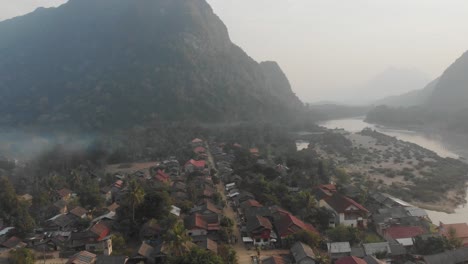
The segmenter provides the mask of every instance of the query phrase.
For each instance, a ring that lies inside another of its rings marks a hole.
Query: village
[[[0,263],[9,263],[15,254],[33,254],[37,263],[103,264],[108,263],[168,263],[172,257],[188,254],[207,254],[221,261],[208,263],[298,264],[333,263],[339,264],[418,263],[436,264],[463,263],[468,262],[468,227],[466,223],[454,224],[432,223],[424,210],[385,193],[368,191],[364,193],[354,186],[342,186],[329,182],[308,188],[304,182],[284,186],[275,194],[291,195],[304,198],[307,203],[294,211],[314,210],[318,214],[317,221],[306,221],[281,204],[267,202],[281,197],[265,199],[264,187],[248,177],[234,173],[239,153],[245,154],[257,171],[270,171],[276,178],[287,179],[289,171],[287,164],[278,164],[268,158],[261,148],[209,141],[196,138],[187,143],[192,152],[192,158],[181,165],[176,156],[160,161],[110,165],[105,169],[112,177],[112,184],[100,188],[99,192],[106,205],[101,208],[86,209],[76,204],[77,194],[66,186],[55,191],[52,203],[43,212],[47,219],[30,234],[24,234],[0,220]],[[141,223],[136,230],[130,230],[122,219],[124,214],[132,223]],[[16,198],[26,203],[33,201],[32,194],[22,194]],[[161,206],[159,213],[150,212],[153,206]],[[145,194],[143,190],[154,189],[154,195]],[[134,209],[138,206],[143,211],[141,215]]]

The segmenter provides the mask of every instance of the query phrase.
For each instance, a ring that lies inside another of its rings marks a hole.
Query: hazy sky
[[[207,0],[229,29],[232,40],[256,60],[274,60],[278,62],[289,77],[294,90],[304,101],[339,100],[343,98],[342,94],[348,94],[351,88],[364,83],[389,67],[406,68],[423,72],[431,78],[436,78],[456,59],[468,48],[468,1],[464,0]],[[63,0],[0,0],[0,20],[30,12],[39,6],[52,6],[64,2]]]

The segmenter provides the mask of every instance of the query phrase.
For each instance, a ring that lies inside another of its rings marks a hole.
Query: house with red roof
[[[260,153],[258,148],[250,148],[249,151],[252,156],[259,156]]]
[[[205,169],[206,165],[206,161],[202,160],[197,160],[191,159],[186,163],[184,167],[186,172],[190,172],[189,173],[196,171],[202,171]]]
[[[332,184],[322,184],[324,185],[319,185],[315,187],[315,196],[318,201],[332,196],[337,192],[336,185]]]
[[[168,175],[163,171],[159,169],[156,174],[155,177],[155,178],[158,182],[165,183],[169,183],[170,181],[170,176]]]
[[[62,189],[56,191],[56,196],[58,201],[60,199],[66,201],[67,201],[71,198],[72,192],[72,191],[66,188],[62,188]]]
[[[215,233],[220,230],[220,225],[218,217],[207,216],[197,213],[193,214],[188,216],[184,220],[184,225],[187,230],[187,235],[194,237],[199,236],[205,236],[211,233]]]
[[[109,235],[111,231],[110,227],[103,222],[100,222],[96,224],[90,229],[90,231],[94,236],[97,242],[102,240]]]
[[[203,146],[199,146],[193,149],[194,153],[199,154],[206,153],[206,148],[202,147]]]
[[[418,226],[393,226],[383,230],[383,234],[384,236],[387,240],[392,239],[399,241],[401,240],[401,241],[405,240],[412,241],[412,238],[425,234],[426,232],[422,227]],[[408,246],[412,245],[412,243],[409,245]]]
[[[363,206],[350,198],[337,193],[329,197],[322,199],[319,203],[321,207],[325,207],[333,212],[335,216],[335,224],[340,224],[346,226],[363,228],[367,227],[367,219],[369,215],[369,211]]]
[[[468,246],[468,225],[465,223],[448,224],[444,224],[441,222],[438,227],[439,233],[440,234],[446,237],[450,237],[452,235],[461,240],[464,246]]]
[[[272,236],[273,232],[273,226],[269,219],[265,217],[257,215],[253,215],[247,219],[246,228],[249,235],[252,238],[254,245],[270,245],[272,238],[277,236]]]
[[[191,144],[192,147],[195,147],[202,146],[204,142],[203,140],[199,138],[196,138],[192,140],[190,144]]]
[[[280,216],[278,220],[275,224],[278,234],[281,238],[285,238],[299,232],[304,231],[310,232],[318,234],[318,231],[310,224],[304,222],[295,216],[290,213],[286,211],[280,211],[281,216]]]
[[[347,256],[349,257],[344,257],[339,259],[334,263],[336,264],[366,264],[368,263],[364,260],[360,258],[353,256]]]

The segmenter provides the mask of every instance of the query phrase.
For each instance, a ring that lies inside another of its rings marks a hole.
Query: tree
[[[26,232],[31,231],[34,227],[34,220],[30,215],[28,209],[29,206],[28,203],[20,202],[17,198],[16,192],[13,186],[7,177],[0,177],[0,218],[4,219],[7,223],[13,225],[18,228],[22,232]]]
[[[135,213],[138,218],[143,218],[152,219],[150,218],[160,219],[167,216],[169,214],[171,202],[170,204],[170,197],[167,191],[164,190],[160,191],[149,190],[145,192],[144,199],[135,210]]]
[[[17,249],[9,252],[9,259],[11,263],[24,264],[34,264],[35,262],[35,256],[29,249],[24,248],[20,249]]]
[[[317,248],[320,245],[321,241],[321,237],[317,234],[313,232],[309,231],[299,231],[292,235],[288,237],[287,237],[285,241],[288,246],[292,246],[295,242],[299,241],[303,243],[308,245],[313,248]]]
[[[218,255],[220,256],[224,263],[229,264],[237,264],[238,262],[237,254],[235,250],[230,246],[223,244],[218,247]]]
[[[450,229],[449,227],[449,232],[447,237],[449,248],[450,249],[456,249],[461,247],[462,245],[462,241],[461,239],[457,237],[456,231],[452,226]]]
[[[186,230],[181,222],[177,222],[166,234],[165,240],[169,247],[169,250],[174,256],[179,257],[183,256],[185,253],[189,251],[188,248],[187,243],[192,239],[186,234]]]
[[[416,254],[425,255],[435,254],[444,252],[446,250],[450,249],[448,243],[447,239],[444,237],[430,237],[426,239],[423,239],[423,238],[419,236],[415,238],[414,243],[414,250]]]
[[[336,242],[342,242],[347,241],[351,243],[351,244],[355,244],[359,242],[360,241],[359,236],[359,230],[353,227],[348,227],[341,225],[339,225],[334,228],[329,230],[328,230],[327,234],[331,241]]]
[[[145,193],[143,189],[140,185],[136,180],[130,180],[126,196],[127,200],[129,203],[132,209],[132,218],[134,224],[135,222],[135,207],[139,205],[144,201]]]
[[[221,258],[213,253],[209,251],[202,249],[198,247],[194,247],[189,251],[185,254],[178,256],[170,257],[168,261],[169,264],[224,264]]]

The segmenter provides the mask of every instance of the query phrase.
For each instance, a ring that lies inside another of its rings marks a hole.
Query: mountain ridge
[[[78,125],[87,129],[129,126],[157,120],[194,120],[206,122],[249,120],[259,119],[286,120],[302,111],[302,103],[292,91],[288,80],[278,65],[266,67],[258,63],[231,41],[226,27],[205,0],[143,0],[139,1],[121,0],[72,0],[56,8],[41,9],[28,15],[0,22],[0,33],[3,39],[0,43],[0,111],[3,115],[0,124],[21,126],[33,124],[49,126],[61,126]]]

